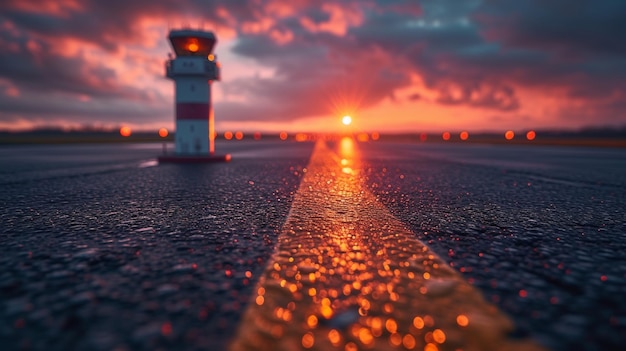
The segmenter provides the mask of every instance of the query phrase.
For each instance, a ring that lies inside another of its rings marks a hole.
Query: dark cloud
[[[222,102],[215,105],[225,120],[288,120],[331,113],[342,109],[371,107],[390,97],[393,102],[397,92],[412,85],[415,75],[436,97],[428,101],[440,104],[492,110],[501,117],[535,103],[521,99],[519,89],[563,92],[563,96],[589,108],[563,112],[561,118],[592,116],[613,121],[624,120],[620,112],[626,93],[626,42],[619,34],[626,32],[626,2],[619,0],[590,1],[576,0],[440,0],[436,1],[380,0],[322,2],[310,0],[225,0],[209,1],[193,0],[81,1],[78,6],[69,6],[70,2],[47,2],[7,0],[0,3],[0,88],[9,84],[19,92],[19,97],[0,94],[3,116],[67,115],[76,117],[91,110],[95,116],[116,115],[143,120],[142,103],[148,114],[160,114],[165,105],[158,89],[138,87],[120,78],[120,72],[81,52],[63,55],[54,46],[66,38],[93,46],[106,55],[118,55],[129,47],[143,48],[150,35],[142,26],[142,20],[171,19],[173,24],[185,17],[202,18],[213,28],[231,31],[238,36],[232,52],[273,68],[275,77],[228,80],[220,83],[225,93],[246,97],[244,103]],[[132,65],[146,64],[145,73],[160,77],[163,57],[145,57],[132,58]],[[423,100],[422,94],[404,94],[407,100]],[[56,101],[44,98],[33,104],[33,96],[56,96]]]
[[[506,60],[512,59],[501,54],[498,46],[484,41],[476,27],[469,22],[467,12],[474,7],[471,1],[460,7],[444,2],[424,6],[424,16],[417,17],[404,13],[372,13],[362,26],[353,29],[351,33],[356,37],[359,46],[365,48],[376,47],[393,54],[396,64],[404,64],[419,72],[428,88],[439,91],[438,103],[449,105],[461,105],[502,110],[516,110],[520,105],[513,88],[501,81],[501,74],[490,71],[489,59],[495,64],[510,67]]]
[[[490,0],[484,2],[477,17],[483,25],[483,30],[491,36],[500,40],[511,46],[533,47],[559,53],[563,55],[572,55],[582,57],[588,56],[595,57],[606,55],[623,55],[626,51],[626,43],[618,33],[626,33],[626,2],[619,0],[605,0],[601,1],[581,0],[534,0],[524,1],[502,0]]]
[[[109,98],[113,97],[150,102],[151,98],[146,91],[130,86],[121,85],[116,72],[97,61],[93,62],[87,59],[84,54],[67,57],[55,54],[51,44],[45,41],[36,39],[28,39],[23,37],[9,38],[0,34],[0,40],[7,42],[13,40],[14,50],[0,50],[0,76],[12,82],[19,91],[46,92],[53,93],[58,92],[88,96],[95,98]]]
[[[319,8],[311,8],[306,11],[303,15],[305,17],[311,19],[314,23],[319,24],[330,21],[330,14],[327,12],[323,11]]]
[[[149,104],[112,97],[106,98],[83,100],[77,97],[54,93],[31,93],[26,96],[10,97],[0,95],[0,121],[9,122],[17,122],[24,119],[24,116],[31,116],[31,120],[40,121],[44,120],[70,122],[77,124],[94,124],[117,125],[131,121],[140,124],[154,123],[160,119],[171,118],[171,103],[162,100]]]
[[[626,2],[620,0],[592,1],[577,0],[571,1],[560,0],[502,1],[484,1],[474,16],[486,41],[498,43],[501,48],[498,54],[470,63],[486,72],[502,75],[509,74],[518,84],[546,89],[559,88],[566,91],[566,95],[578,103],[582,100],[587,101],[587,108],[560,114],[565,118],[573,119],[581,114],[581,110],[587,110],[587,118],[597,112],[595,118],[615,121],[619,118],[613,107],[626,95],[626,42],[618,33],[626,33]],[[486,67],[481,67],[481,63],[491,63]]]

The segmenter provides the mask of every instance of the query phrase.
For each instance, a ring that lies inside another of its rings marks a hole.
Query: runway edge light
[[[176,57],[170,56],[165,65],[166,77],[173,80],[175,85],[175,122],[176,126],[175,141],[175,151],[173,155],[162,155],[158,157],[159,163],[191,163],[224,162],[230,161],[230,154],[216,155],[214,151],[214,142],[215,138],[213,109],[211,99],[211,87],[213,82],[220,80],[219,64],[213,50],[217,40],[213,32],[189,29],[171,30],[168,37]]]

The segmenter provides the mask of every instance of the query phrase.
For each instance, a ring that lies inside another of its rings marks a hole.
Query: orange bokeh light
[[[437,343],[442,344],[445,342],[446,338],[446,336],[442,329],[435,329],[433,332],[433,338]]]
[[[389,338],[389,342],[393,345],[396,346],[400,346],[402,343],[402,337],[400,334],[396,333],[392,333]]]
[[[280,132],[279,137],[282,140],[286,140],[288,138],[288,134],[285,132]]]
[[[230,131],[226,131],[224,134],[224,138],[227,140],[231,140],[233,137],[233,133]]]
[[[158,132],[159,136],[163,138],[167,137],[168,135],[169,134],[167,129],[165,128],[160,128]]]
[[[423,329],[425,325],[425,323],[423,319],[421,318],[422,317],[416,316],[413,321],[413,326],[418,329]]]
[[[190,52],[197,52],[199,49],[198,43],[192,42],[188,44],[188,47],[187,47]]]
[[[120,128],[120,135],[124,137],[129,137],[132,133],[130,127],[124,126]]]
[[[464,327],[468,326],[469,322],[469,320],[467,316],[462,314],[460,315],[458,315],[456,319],[458,325],[462,327]]]
[[[314,346],[314,342],[315,342],[313,334],[310,332],[309,332],[302,337],[302,346],[305,348],[310,348]]]
[[[531,130],[532,131],[528,131],[526,135],[527,140],[531,141],[535,139],[536,137],[536,132]]]
[[[358,337],[361,343],[365,345],[371,345],[373,342],[374,338],[369,328],[360,328],[358,331]]]
[[[505,139],[507,140],[511,140],[513,139],[515,135],[513,131],[511,130],[509,130],[505,132]]]
[[[366,133],[359,133],[357,136],[357,140],[360,142],[367,142],[369,139],[369,135]]]
[[[238,140],[242,140],[244,136],[243,132],[239,131],[238,130],[235,134],[235,138]]]
[[[335,345],[341,342],[341,335],[337,330],[333,329],[331,329],[328,334],[328,338],[334,346]]]
[[[371,137],[371,139],[375,141],[378,140],[379,140],[380,134],[377,132],[372,132]]]
[[[402,340],[403,346],[407,349],[413,349],[416,345],[416,341],[414,337],[410,334],[406,334],[403,338]]]
[[[465,141],[466,140],[469,138],[469,133],[466,131],[462,131],[459,136],[461,140]]]
[[[309,328],[314,328],[317,326],[318,322],[318,318],[314,315],[310,315],[309,317],[308,315],[306,322],[307,320],[307,326],[308,324]]]
[[[450,140],[451,136],[452,135],[448,132],[444,132],[442,135],[442,139],[445,141],[446,141]]]
[[[385,327],[389,333],[396,333],[397,329],[397,325],[396,321],[392,318],[389,318],[385,323]]]

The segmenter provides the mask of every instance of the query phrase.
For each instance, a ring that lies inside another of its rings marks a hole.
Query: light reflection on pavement
[[[321,140],[317,144],[278,241],[275,253],[266,268],[240,325],[231,350],[348,350],[371,349],[381,350],[410,349],[430,351],[439,350],[540,350],[531,340],[509,340],[506,334],[514,329],[511,321],[483,299],[482,295],[465,281],[441,259],[419,241],[367,190],[359,173],[361,166],[357,146],[350,138],[338,142],[338,151],[334,152]]]

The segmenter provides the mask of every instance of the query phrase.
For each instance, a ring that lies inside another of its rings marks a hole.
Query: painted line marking
[[[275,252],[260,280],[231,346],[231,350],[422,350],[427,351],[450,350],[543,350],[532,341],[508,339],[507,334],[514,329],[512,322],[483,298],[481,294],[420,241],[369,192],[359,176],[359,154],[352,139],[343,139],[339,144],[339,153],[334,153],[323,140],[317,143],[285,224],[279,237]]]

